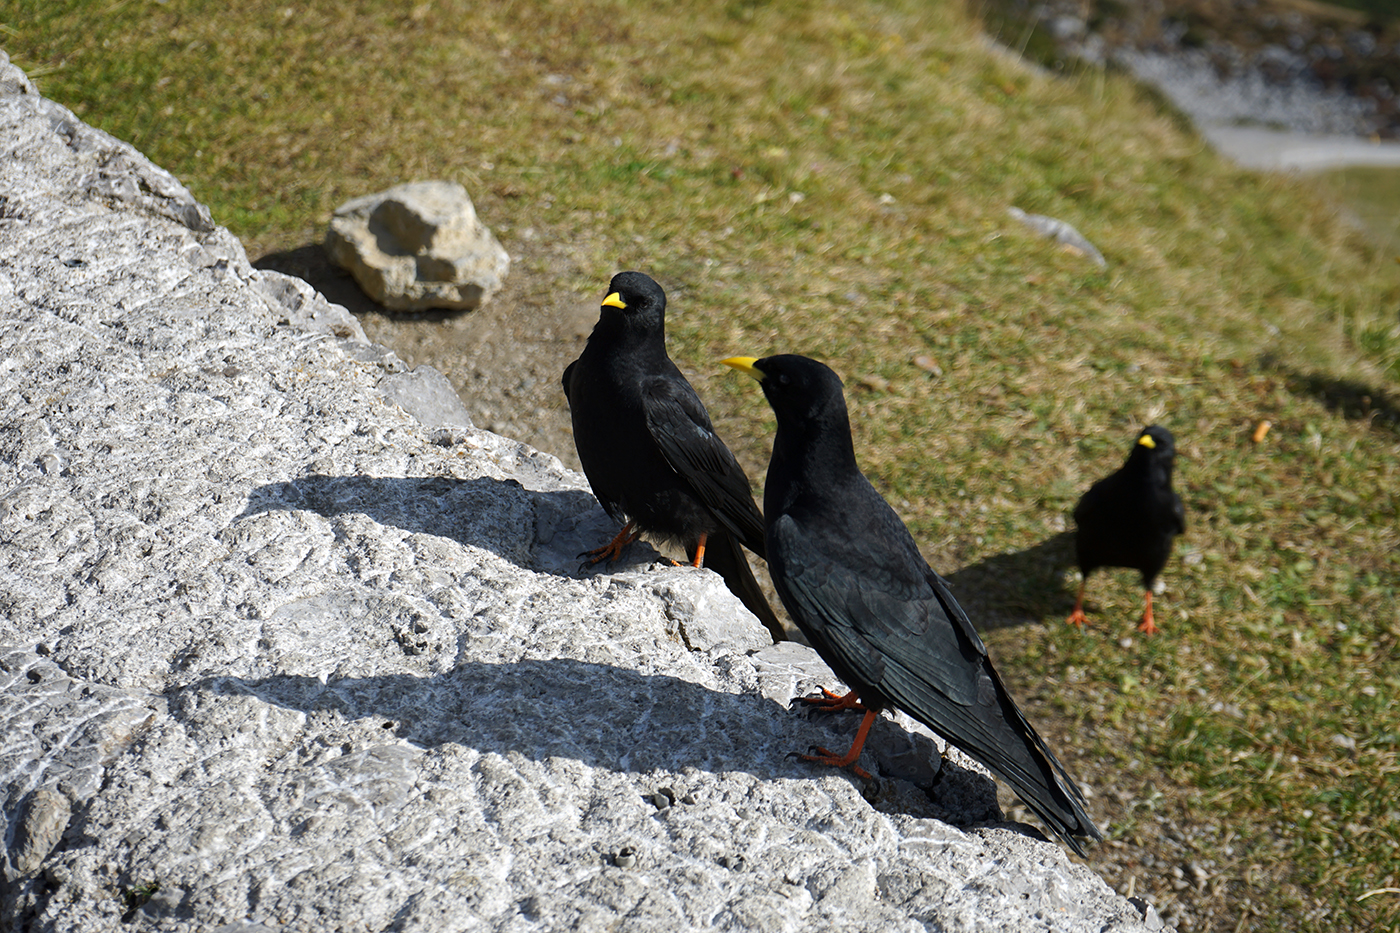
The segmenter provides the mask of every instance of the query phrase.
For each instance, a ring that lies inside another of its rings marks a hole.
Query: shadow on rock
[[[437,322],[453,319],[467,313],[459,310],[437,310],[414,312],[391,311],[368,297],[348,272],[333,264],[321,243],[313,243],[293,249],[268,253],[252,262],[254,268],[279,272],[304,280],[333,303],[341,305],[357,317],[373,314],[389,316],[396,320],[407,320]]]
[[[860,723],[859,715],[804,715],[761,696],[720,692],[673,676],[641,673],[613,666],[562,658],[497,663],[463,662],[439,676],[393,675],[320,679],[303,676],[273,676],[257,680],[217,676],[196,682],[180,692],[197,709],[210,696],[251,695],[262,701],[311,715],[333,713],[350,720],[378,721],[385,734],[425,749],[451,743],[482,754],[521,755],[539,763],[555,757],[574,759],[590,767],[634,774],[694,768],[714,773],[738,770],[764,781],[816,778],[835,770],[796,759],[790,753],[818,745],[846,748]],[[886,762],[915,756],[921,760],[914,770],[938,771],[939,754],[932,742],[882,717],[867,744],[867,763],[874,761],[885,779],[876,790],[846,773],[877,809],[966,824],[1002,821],[993,784],[983,776],[945,761],[935,781],[919,781]],[[185,699],[175,698],[171,711],[178,716]]]
[[[254,680],[215,676],[190,688],[221,694],[251,693],[263,701],[307,713],[334,712],[350,720],[381,720],[386,734],[427,749],[450,743],[486,754],[520,754],[537,761],[562,755],[590,766],[634,773],[691,766],[721,771],[740,762],[765,779],[795,776],[801,769],[755,747],[775,742],[773,751],[798,740],[795,729],[782,729],[785,713],[771,699],[720,693],[670,675],[644,674],[612,666],[569,659],[542,659],[500,663],[462,662],[441,676],[417,677],[407,674],[319,679],[302,676],[275,676]]]
[[[1074,531],[1065,531],[1024,550],[992,556],[963,568],[945,578],[952,588],[955,597],[976,626],[984,631],[1036,623],[1061,615],[1067,616],[1073,606],[1073,596],[1064,587],[1064,571],[1076,566],[1074,555]]]
[[[540,491],[528,489],[515,479],[479,478],[339,476],[312,474],[298,479],[256,487],[238,521],[268,512],[307,510],[329,519],[348,514],[361,514],[380,524],[413,533],[437,536],[492,552],[525,569],[578,577],[577,552],[612,535],[608,521],[590,493],[575,489]],[[646,558],[646,549],[633,548],[639,560]]]

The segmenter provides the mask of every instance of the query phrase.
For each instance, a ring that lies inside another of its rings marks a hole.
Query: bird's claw
[[[828,713],[851,710],[864,713],[866,709],[853,692],[843,695],[839,695],[824,688],[819,688],[820,694],[794,698],[788,709],[801,708],[806,708],[811,714]],[[805,704],[805,707],[797,707],[798,703]]]
[[[828,763],[826,759],[835,757],[827,750],[821,746],[813,745],[809,745],[806,753],[794,751],[787,753],[785,759],[800,759],[806,761],[815,761],[824,763]]]
[[[1090,623],[1085,613],[1080,609],[1076,608],[1070,615],[1067,620],[1067,624],[1075,625],[1077,627],[1082,627]]]
[[[606,560],[612,562],[618,559],[625,545],[617,546],[615,541],[601,547],[583,551],[575,556],[579,559],[584,560],[585,565],[595,565]]]
[[[582,573],[586,567],[593,566],[605,560],[613,562],[619,559],[623,550],[640,537],[640,532],[634,530],[632,523],[628,522],[611,541],[601,547],[581,552],[576,557],[584,560],[579,569]]]
[[[594,568],[605,559],[607,555],[598,556],[598,550],[607,550],[605,549],[598,549],[594,550],[587,550],[579,553],[576,558],[582,560],[578,567],[578,571],[581,575]],[[614,561],[618,558],[614,554],[610,559]]]
[[[836,767],[847,768],[858,777],[869,782],[875,782],[878,790],[878,783],[868,771],[853,763],[847,765],[840,756],[821,746],[810,745],[806,754],[789,753],[788,758],[795,757],[805,761]]]

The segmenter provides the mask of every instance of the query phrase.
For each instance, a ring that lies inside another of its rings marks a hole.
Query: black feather
[[[665,293],[657,283],[642,273],[624,272],[612,277],[608,295],[617,294],[624,308],[606,304],[582,354],[563,371],[563,387],[570,406],[576,450],[594,493],[608,514],[619,522],[628,521],[646,535],[678,543],[692,556],[702,533],[710,565],[778,640],[784,632],[737,545],[725,539],[732,538],[762,558],[766,552],[762,516],[751,495],[748,479],[723,441],[719,438],[699,397],[666,353],[664,331]]]
[[[925,562],[904,524],[857,467],[841,381],[827,366],[805,357],[784,354],[751,363],[777,416],[777,432],[765,487],[769,569],[784,606],[815,649],[870,710],[891,706],[904,710],[1002,777],[1055,834],[1082,855],[1077,837],[1102,838],[1085,810],[1079,789],[1010,697],[974,628],[945,583]]]
[[[1073,513],[1076,524],[1076,555],[1083,581],[1098,567],[1121,567],[1139,570],[1148,600],[1141,628],[1150,633],[1155,631],[1149,597],[1155,580],[1170,558],[1174,537],[1185,532],[1185,515],[1182,500],[1171,487],[1175,453],[1174,436],[1165,428],[1153,425],[1139,432],[1123,467],[1092,485],[1079,501]],[[1069,621],[1077,624],[1086,621],[1082,609],[1085,582],[1081,582],[1079,596]]]

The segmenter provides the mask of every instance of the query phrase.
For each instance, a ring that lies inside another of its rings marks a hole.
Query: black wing
[[[887,696],[886,681],[894,667],[916,665],[927,683],[940,685],[943,697],[960,707],[975,704],[977,691],[968,689],[964,650],[909,652],[909,645],[928,641],[952,647],[956,642],[950,622],[924,578],[922,558],[914,564],[905,548],[896,546],[898,534],[908,535],[901,524],[874,534],[848,535],[846,529],[862,524],[853,509],[845,528],[805,515],[800,522],[789,515],[779,516],[770,529],[770,566],[785,600],[794,603],[794,616],[806,624],[810,638],[823,643],[837,662],[831,666],[854,688],[870,687]],[[982,644],[973,631],[965,647],[973,658],[982,655]]]
[[[762,514],[753,501],[748,480],[732,453],[714,431],[706,410],[689,384],[678,374],[654,376],[643,381],[641,388],[647,427],[658,448],[671,466],[692,488],[697,496],[745,547],[762,557],[766,554]]]
[[[987,702],[987,686],[980,670],[986,649],[952,597],[931,582],[937,579],[913,546],[903,547],[898,537],[908,537],[901,522],[897,534],[842,536],[821,533],[828,528],[782,516],[771,527],[771,542],[775,582],[814,640],[823,642],[836,662],[831,666],[856,689],[872,688],[970,752],[993,751],[997,742],[976,737],[987,728],[976,711]]]
[[[1107,510],[1111,508],[1111,503],[1117,487],[1117,474],[1115,473],[1092,484],[1077,503],[1072,515],[1077,526],[1092,525],[1102,520]]]
[[[991,664],[980,638],[942,579],[929,568],[898,518],[871,488],[882,514],[872,518],[856,509],[842,513],[846,528],[868,518],[876,534],[834,534],[835,524],[780,516],[770,528],[770,566],[784,602],[822,655],[854,690],[869,689],[912,715],[1000,775],[1045,822],[1079,852],[1074,835],[1098,837],[1098,831],[1084,811],[1080,791],[1014,703]],[[877,504],[862,496],[857,505],[873,511]]]
[[[561,381],[566,400],[569,400],[569,396],[571,385],[572,373],[578,361],[576,360],[567,365],[563,372]]]
[[[1184,534],[1186,528],[1184,506],[1183,501],[1179,495],[1173,491],[1170,492],[1172,503],[1172,511],[1175,522],[1175,534]]]

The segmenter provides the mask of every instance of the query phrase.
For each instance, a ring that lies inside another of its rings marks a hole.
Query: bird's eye
[[[780,374],[778,377],[778,381],[779,385],[784,386],[789,385],[791,381],[788,375],[784,374]]]

